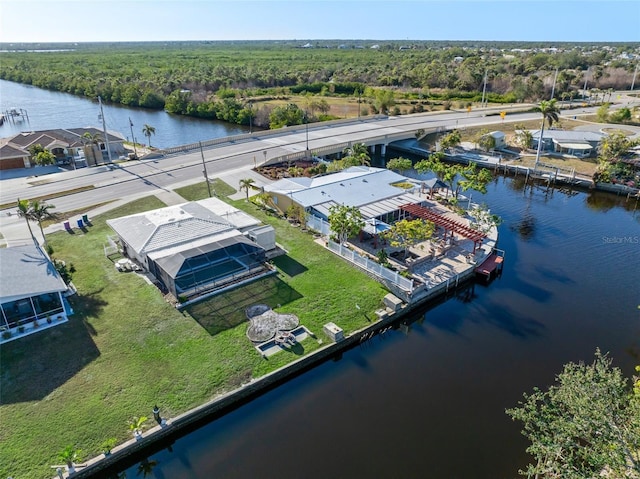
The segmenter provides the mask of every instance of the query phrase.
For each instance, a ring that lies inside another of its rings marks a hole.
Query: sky
[[[519,0],[294,0],[285,1],[255,0],[0,0],[0,42],[81,42],[225,40],[318,40],[327,39],[380,40],[457,40],[575,42],[640,42],[640,0],[541,0],[537,1]]]

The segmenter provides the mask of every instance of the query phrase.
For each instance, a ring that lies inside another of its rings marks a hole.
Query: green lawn
[[[164,206],[155,196],[131,203],[94,219],[86,234],[55,233],[47,236],[55,257],[73,263],[77,270],[73,278],[79,294],[71,299],[75,313],[67,324],[3,345],[0,349],[0,444],[0,477],[40,478],[52,476],[50,465],[61,463],[56,456],[68,443],[82,449],[86,458],[100,454],[99,446],[107,437],[116,437],[120,442],[130,438],[127,423],[132,416],[150,416],[154,404],[160,405],[163,416],[170,417],[202,403],[254,377],[261,375],[321,346],[312,337],[304,341],[301,348],[262,359],[247,339],[244,307],[263,301],[279,311],[297,314],[304,325],[323,339],[322,325],[333,320],[349,332],[368,324],[363,311],[372,318],[386,292],[380,285],[315,244],[309,234],[259,210],[244,200],[233,203],[275,227],[278,241],[290,254],[275,260],[279,274],[178,312],[165,301],[158,290],[133,273],[119,273],[103,252],[107,235],[114,234],[105,223],[106,219]],[[206,185],[195,185],[190,193],[183,190],[179,193],[191,199],[206,196]],[[356,301],[362,311],[355,311]]]

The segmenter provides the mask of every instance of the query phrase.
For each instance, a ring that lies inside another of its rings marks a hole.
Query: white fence
[[[330,230],[329,223],[321,218],[312,215],[308,215],[307,218],[307,224],[306,222],[308,228],[321,234],[326,236],[330,236],[331,231]]]
[[[339,255],[363,269],[381,278],[394,284],[402,290],[410,293],[413,289],[413,281],[402,276],[396,271],[392,271],[371,260],[344,246],[329,240],[328,241],[328,246],[330,250]]]

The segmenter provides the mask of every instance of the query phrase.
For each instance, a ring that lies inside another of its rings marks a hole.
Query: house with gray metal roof
[[[41,247],[35,244],[0,249],[0,330],[2,334],[0,341],[11,340],[26,334],[30,334],[66,321],[67,315],[72,313],[65,306],[63,295],[68,288],[46,253]]]
[[[173,294],[176,299],[203,295],[227,285],[249,277],[256,277],[271,271],[265,265],[267,253],[276,250],[275,231],[272,227],[261,225],[260,221],[216,198],[191,202],[109,220],[107,224],[117,233],[123,254],[136,261],[157,280],[161,288]]]
[[[551,151],[562,154],[579,157],[587,157],[595,155],[602,140],[606,135],[600,132],[576,130],[564,130],[544,129],[543,138],[542,151]],[[532,148],[537,149],[540,136],[540,130],[531,130],[532,138]]]
[[[327,220],[331,206],[340,205],[355,207],[359,209],[365,221],[374,219],[378,222],[390,223],[400,218],[400,206],[409,203],[421,204],[423,200],[411,191],[419,190],[419,184],[409,190],[397,185],[405,184],[413,180],[387,169],[362,166],[354,166],[339,172],[314,178],[285,178],[264,187],[264,191],[268,193],[278,209],[285,213],[292,204],[300,205],[308,214]]]

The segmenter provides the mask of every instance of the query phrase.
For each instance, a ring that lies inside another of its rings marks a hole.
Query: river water
[[[527,463],[526,441],[520,434],[520,427],[503,413],[535,386],[546,388],[567,361],[590,361],[597,347],[609,353],[628,377],[640,360],[640,287],[636,276],[640,268],[640,209],[611,194],[578,192],[524,186],[522,179],[498,177],[485,195],[474,194],[474,201],[485,202],[502,218],[499,246],[507,252],[503,274],[489,285],[477,284],[445,302],[416,313],[409,324],[344,353],[340,359],[326,363],[188,435],[149,458],[146,477],[167,478],[316,478],[333,477],[485,479],[514,478]],[[98,125],[96,102],[0,81],[0,110],[13,106],[28,109],[31,129]],[[108,128],[127,133],[129,116],[139,130],[144,122],[156,127],[155,146],[172,146],[240,132],[229,125],[170,116],[165,113],[105,106]],[[145,472],[136,465],[127,470],[127,477],[143,476]],[[3,137],[8,130],[6,123],[0,130]]]
[[[26,110],[28,118],[18,122],[6,121],[0,128],[0,138],[10,137],[23,131],[36,131],[61,128],[66,129],[71,128],[94,127],[103,130],[102,121],[99,117],[100,110],[97,99],[92,100],[64,93],[49,91],[8,81],[0,80],[0,114],[11,108]],[[142,133],[143,126],[147,124],[155,128],[155,133],[151,138],[151,145],[160,148],[165,148],[248,132],[248,127],[215,121],[197,119],[168,114],[167,112],[103,104],[104,117],[107,130],[121,134],[127,141],[131,141],[132,131],[137,142],[147,144],[148,140]],[[129,118],[134,126],[130,127]]]
[[[599,193],[574,192],[525,186],[521,178],[497,178],[482,199],[477,194],[473,201],[484,201],[504,219],[500,229],[500,247],[507,251],[503,275],[489,285],[477,284],[445,302],[416,313],[409,324],[343,354],[340,360],[326,363],[183,438],[149,458],[151,477],[160,478],[316,478],[333,477],[485,479],[514,478],[527,463],[526,441],[520,433],[520,425],[511,421],[504,413],[536,385],[545,389],[568,361],[591,361],[597,347],[608,353],[629,378],[640,361],[640,288],[636,279],[640,266],[640,211],[620,197]],[[132,478],[142,470],[136,465],[125,472]]]

